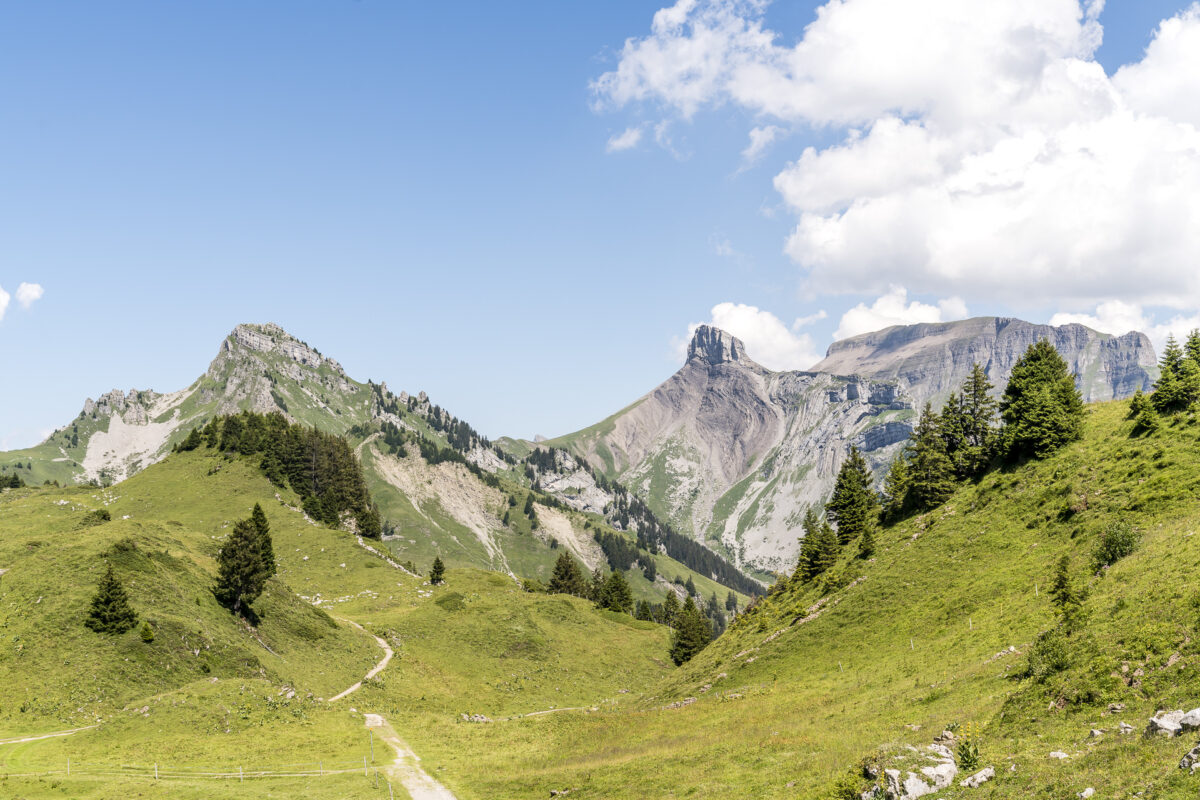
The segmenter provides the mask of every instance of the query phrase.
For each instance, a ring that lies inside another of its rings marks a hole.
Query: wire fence
[[[325,762],[321,761],[263,767],[227,766],[218,767],[190,766],[185,767],[162,764],[108,764],[68,761],[59,768],[16,772],[0,771],[0,777],[106,777],[143,778],[156,780],[207,779],[243,781],[252,779],[279,778],[319,777],[361,773],[368,778],[378,768],[364,757],[361,761]]]

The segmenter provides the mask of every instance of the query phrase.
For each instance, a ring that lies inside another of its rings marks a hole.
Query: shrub
[[[1066,635],[1061,629],[1056,628],[1045,632],[1040,635],[1029,650],[1023,677],[1031,678],[1039,683],[1044,683],[1049,677],[1068,668],[1071,662],[1070,650]]]
[[[1100,570],[1131,554],[1135,549],[1141,537],[1127,521],[1118,521],[1107,526],[1093,554],[1094,569]]]
[[[141,640],[145,643],[150,643],[154,641],[155,635],[153,629],[148,621],[143,621],[139,632]]]

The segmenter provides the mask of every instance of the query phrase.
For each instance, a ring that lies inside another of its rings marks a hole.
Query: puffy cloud
[[[779,371],[807,369],[822,358],[810,335],[796,332],[804,325],[824,317],[823,312],[796,320],[791,329],[772,313],[750,305],[724,302],[712,307],[709,324],[732,334],[743,341],[750,358],[773,370]],[[689,328],[687,339],[675,339],[674,346],[677,357],[682,359],[686,353],[687,344],[701,323],[693,323]]]
[[[4,318],[5,313],[10,302],[10,294],[4,290],[2,286],[0,286],[0,321]]]
[[[43,296],[44,292],[42,285],[23,282],[19,285],[15,295],[18,302],[24,310],[28,310],[32,304]]]
[[[743,160],[748,164],[758,161],[785,130],[781,126],[769,125],[752,128],[749,134],[749,144],[742,152]]]
[[[1191,330],[1200,328],[1200,314],[1176,315],[1161,323],[1156,322],[1153,314],[1148,314],[1140,305],[1114,300],[1099,304],[1093,313],[1057,313],[1050,320],[1051,325],[1077,323],[1105,333],[1120,335],[1132,331],[1147,333],[1157,352],[1161,352],[1169,336],[1175,336],[1177,340],[1183,341]]]
[[[966,305],[960,298],[954,297],[939,301],[937,305],[930,305],[916,301],[908,302],[906,289],[900,286],[892,286],[886,295],[878,297],[870,307],[861,303],[844,313],[834,334],[834,339],[842,339],[896,325],[905,325],[926,322],[939,322],[965,318],[968,314]]]
[[[631,149],[635,147],[640,143],[644,130],[640,127],[629,127],[624,131],[609,138],[606,144],[606,152],[610,153],[623,151]]]
[[[953,293],[1021,307],[1089,307],[1118,297],[1129,303],[1187,310],[1200,306],[1200,274],[1193,261],[1200,248],[1200,16],[1200,3],[1159,25],[1143,59],[1109,77],[1093,56],[1101,39],[1100,0],[912,0],[832,0],[821,7],[799,41],[789,42],[765,27],[763,0],[683,0],[658,14],[648,36],[626,40],[617,66],[592,84],[602,105],[652,103],[684,118],[727,103],[788,123],[835,127],[833,144],[805,149],[775,178],[775,187],[797,221],[785,245],[813,291],[889,294],[892,283],[920,293]]]

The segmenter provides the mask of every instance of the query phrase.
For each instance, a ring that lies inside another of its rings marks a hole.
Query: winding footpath
[[[69,736],[79,732],[97,727],[97,725],[91,725],[74,729],[39,735],[30,736],[22,738],[15,738],[0,740],[0,745],[16,744],[41,740],[52,738]]]
[[[384,717],[378,714],[366,713],[364,717],[366,727],[378,733],[379,738],[396,752],[396,758],[390,766],[385,767],[385,773],[403,786],[413,800],[458,800],[452,793],[421,768],[419,758],[398,735]],[[383,659],[358,682],[327,701],[332,703],[342,699],[359,689],[365,681],[369,680],[384,670],[394,656],[394,651],[384,639],[369,633],[360,624],[345,618],[338,619],[371,636],[385,653]]]
[[[394,651],[383,638],[368,633],[360,624],[344,618],[338,618],[350,625],[372,637],[385,654],[382,660],[364,676],[363,680],[356,683],[333,697],[329,698],[328,702],[332,703],[342,699],[361,688],[362,683],[373,678],[385,669],[394,655]]]

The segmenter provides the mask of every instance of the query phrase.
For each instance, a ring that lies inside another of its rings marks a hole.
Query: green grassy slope
[[[1140,732],[1155,709],[1200,706],[1200,593],[1194,579],[1200,560],[1200,425],[1184,420],[1149,438],[1132,437],[1124,403],[1090,407],[1085,440],[1046,460],[991,474],[964,488],[939,509],[881,531],[872,562],[844,561],[838,568],[838,588],[823,599],[821,588],[790,585],[690,663],[643,696],[622,701],[603,713],[527,720],[516,725],[446,727],[413,738],[416,747],[436,758],[464,758],[478,766],[463,796],[534,796],[521,787],[579,788],[578,797],[820,797],[861,761],[904,745],[924,746],[950,722],[977,724],[983,763],[996,766],[999,778],[978,790],[950,787],[936,797],[1070,797],[1091,785],[1105,797],[1192,797],[1197,784],[1176,765],[1196,737],[1168,740],[1116,735],[1118,721],[1129,721]],[[1073,555],[1075,581],[1088,589],[1086,626],[1069,640],[1067,668],[1042,683],[1020,677],[1031,643],[1056,620],[1045,593],[1056,560],[1064,553]],[[1089,557],[1103,528],[1122,518],[1144,533],[1140,548],[1101,575],[1092,572]],[[1058,749],[1071,755],[1065,763],[1047,757]],[[1108,703],[1124,703],[1124,711],[1108,713]],[[1088,738],[1092,727],[1109,731],[1097,739]],[[695,702],[673,709],[671,704],[694,696]],[[996,656],[1013,645],[1019,653]]]
[[[93,770],[121,765],[209,771],[360,763],[370,752],[361,712],[366,709],[387,713],[397,726],[451,724],[461,711],[511,715],[555,705],[588,703],[624,688],[642,689],[668,669],[666,629],[598,612],[580,600],[525,593],[506,575],[451,569],[447,586],[434,588],[360,548],[350,534],[314,526],[292,509],[297,499],[267,483],[253,462],[204,449],[176,455],[111,488],[24,489],[0,492],[0,672],[0,740],[95,725],[73,736],[0,746],[0,796],[125,797],[131,790],[144,797],[387,797],[387,789],[360,773],[298,778],[265,778],[244,786],[233,781],[174,778],[159,784],[144,776],[97,776]],[[209,590],[215,573],[214,554],[232,521],[247,516],[255,501],[262,504],[270,520],[279,573],[255,607],[262,619],[255,631],[216,604]],[[93,633],[81,624],[105,561],[111,561],[142,618],[152,621],[156,639],[147,645],[134,630],[112,639]],[[393,642],[397,653],[390,666],[357,694],[332,706],[322,700],[360,680],[382,655],[372,638],[342,622],[351,619]],[[3,777],[26,772],[63,771],[68,757],[76,767],[72,776]],[[108,509],[113,521],[82,527],[88,511]],[[376,743],[377,765],[393,758]]]

